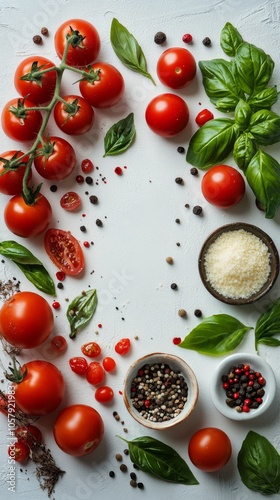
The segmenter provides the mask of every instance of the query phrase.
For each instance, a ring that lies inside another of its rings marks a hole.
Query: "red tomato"
[[[89,357],[91,358],[98,357],[101,353],[101,347],[95,342],[89,342],[89,343],[82,345],[81,350],[84,355]]]
[[[124,80],[120,72],[115,67],[110,64],[102,62],[98,62],[90,66],[86,70],[90,77],[89,80],[81,80],[79,84],[80,91],[83,96],[93,107],[100,108],[106,108],[115,105],[123,96],[125,88]]]
[[[69,35],[76,35],[69,47],[66,59],[66,63],[71,66],[78,67],[84,67],[94,62],[98,56],[100,49],[100,37],[95,27],[87,21],[79,19],[72,19],[65,22],[56,30],[54,41],[55,45],[55,49],[59,58],[62,59],[65,48]]]
[[[45,139],[44,144],[40,143],[36,151],[37,156],[34,159],[34,166],[38,173],[44,178],[50,180],[62,180],[69,176],[75,168],[76,162],[76,155],[74,150],[70,143],[68,143],[65,139],[54,136]]]
[[[207,472],[213,472],[222,468],[229,460],[231,456],[232,450],[230,439],[225,432],[217,428],[210,427],[201,429],[193,435],[189,443],[188,450],[191,461],[198,468]]]
[[[69,364],[72,371],[77,374],[81,375],[85,375],[87,371],[88,367],[88,363],[86,359],[82,357],[74,357],[69,360]]]
[[[112,401],[114,397],[114,391],[108,386],[100,386],[95,392],[95,398],[98,402],[102,403],[106,403]]]
[[[10,457],[10,458],[16,461],[21,463],[27,461],[29,456],[29,449],[28,445],[23,442],[19,441],[16,441],[15,443],[8,447],[8,453]]]
[[[5,415],[8,415],[8,400],[6,400],[6,398],[0,394],[0,412]]]
[[[17,427],[15,431],[15,435],[20,442],[25,442],[28,446],[33,447],[37,445],[42,443],[42,433],[39,428],[31,424],[30,425]]]
[[[110,372],[114,370],[116,366],[116,363],[114,359],[110,357],[105,357],[102,362],[104,368],[106,372]]]
[[[54,118],[57,125],[63,132],[69,135],[80,135],[89,131],[93,124],[94,120],[94,111],[91,105],[82,97],[74,95],[63,96],[64,102],[58,101],[54,108]]]
[[[21,151],[12,150],[0,154],[0,193],[10,195],[14,195],[22,193],[23,179],[26,169],[26,165],[30,157],[26,156],[20,161],[16,160],[26,154]],[[16,161],[17,168],[7,171],[4,175],[5,169],[5,165],[7,162],[1,160],[3,159],[9,161],[9,160]],[[31,180],[32,176],[31,169],[28,178],[28,184]]]
[[[225,165],[218,165],[209,169],[202,178],[201,187],[203,195],[208,202],[220,208],[229,208],[240,202],[244,195],[245,191],[245,182],[242,176],[235,168]]]
[[[25,349],[37,347],[43,343],[49,336],[53,329],[54,323],[52,310],[45,298],[36,293],[27,291],[23,291],[15,294],[4,303],[0,311],[0,330],[2,335],[8,343],[19,348]]]
[[[98,412],[93,408],[87,405],[79,404],[74,404],[63,409],[58,416],[55,422],[53,431],[55,440],[58,446],[66,453],[73,456],[83,456],[92,452],[100,443],[104,434],[104,426],[102,418]]]
[[[38,236],[46,230],[52,218],[52,209],[50,203],[43,195],[39,193],[34,204],[28,206],[21,195],[14,195],[8,202],[4,211],[4,219],[7,226],[12,233],[25,238]]]
[[[166,93],[157,96],[151,100],[146,109],[146,121],[151,130],[157,134],[164,137],[170,137],[179,133],[187,126],[189,119],[189,113],[188,106],[182,98],[174,94]]]
[[[165,85],[173,89],[179,89],[188,85],[189,85],[196,75],[196,62],[192,54],[187,49],[179,47],[176,47],[165,50],[158,59],[157,67],[156,69],[159,80]]]
[[[14,84],[17,91],[22,97],[28,96],[28,99],[37,105],[47,105],[51,100],[54,94],[57,77],[57,71],[48,71],[39,76],[37,71],[43,71],[48,70],[53,67],[55,67],[54,63],[42,56],[31,56],[23,60],[22,60],[16,70],[14,77]]]
[[[207,122],[213,119],[214,117],[213,113],[207,109],[204,109],[198,113],[195,120],[198,126],[199,124],[200,128],[202,126]]]
[[[35,360],[27,363],[22,367],[22,371],[27,370],[26,374],[21,382],[15,384],[15,399],[16,403],[21,410],[28,415],[35,416],[46,415],[56,410],[61,403],[64,395],[65,384],[61,373],[56,366],[49,362],[41,360]]]
[[[131,347],[131,343],[129,338],[124,338],[122,339],[116,343],[115,348],[115,350],[118,354],[123,355],[127,354],[129,351]]]
[[[65,352],[67,348],[67,343],[66,338],[60,335],[55,335],[51,340],[51,347],[54,352],[61,354]]]
[[[77,239],[68,231],[67,232],[59,229],[50,229],[45,233],[44,243],[45,249],[49,257],[56,266],[67,275],[77,275],[83,271],[85,264],[83,251]]]
[[[76,192],[70,191],[66,193],[61,197],[60,202],[61,207],[67,211],[71,211],[75,210],[81,206],[81,198]]]
[[[86,374],[87,381],[91,384],[94,385],[101,383],[104,378],[104,370],[102,366],[99,362],[91,362],[88,367]]]
[[[25,108],[32,108],[36,105],[27,99],[20,99],[16,98],[11,100],[3,107],[1,117],[2,128],[5,134],[10,138],[17,141],[28,141],[35,140],[42,124],[42,116],[39,110],[31,110],[29,111]]]

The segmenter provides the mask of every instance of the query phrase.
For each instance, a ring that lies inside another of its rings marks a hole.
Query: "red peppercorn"
[[[238,383],[239,381],[239,379],[238,378],[234,378],[233,381],[234,383]]]
[[[122,168],[118,166],[114,169],[114,171],[115,173],[120,176],[123,174]]]
[[[89,248],[90,247],[90,243],[88,241],[84,241],[83,245],[85,246],[83,247]]]
[[[239,397],[239,392],[235,392],[233,395],[233,399],[238,399]]]
[[[144,403],[146,408],[147,408],[151,405],[151,401],[149,400],[145,400],[145,402]]]
[[[255,380],[255,378],[256,378],[254,373],[250,373],[249,375],[249,379],[251,380]]]
[[[223,383],[223,387],[224,389],[228,389],[229,388],[229,384],[230,383],[227,382]]]
[[[76,177],[76,181],[78,184],[82,184],[84,181],[84,177],[81,175],[77,175]]]
[[[250,380],[248,383],[249,386],[253,386],[254,384],[254,380]]]
[[[64,272],[62,271],[58,271],[56,274],[56,278],[60,281],[64,281],[64,280],[66,276]]]
[[[250,370],[250,365],[244,365],[244,368],[243,368],[245,372],[249,372]]]
[[[259,384],[263,386],[266,384],[266,381],[264,377],[260,376],[259,378],[258,376],[258,380],[257,378]]]
[[[250,412],[250,407],[245,405],[245,403],[242,408],[243,413],[244,412],[248,412],[246,413]]]
[[[181,338],[180,337],[177,337],[173,338],[173,344],[175,345],[179,345],[181,342]]]
[[[234,371],[234,372],[236,375],[240,375],[242,371],[240,370],[242,369],[236,368]]]
[[[255,374],[257,378],[261,376],[261,373],[259,372],[255,372]]]
[[[250,399],[246,398],[244,401],[244,405],[249,406],[253,403],[252,402]]]
[[[59,309],[60,307],[60,303],[57,301],[55,301],[52,303],[52,307],[55,309]]]
[[[81,163],[81,168],[84,173],[90,173],[94,170],[94,166],[91,160],[87,159],[83,159]]]
[[[261,397],[257,397],[255,401],[260,404],[264,401],[263,400]]]
[[[185,43],[191,43],[193,38],[192,35],[187,33],[188,34],[184,34],[182,38],[182,41]]]

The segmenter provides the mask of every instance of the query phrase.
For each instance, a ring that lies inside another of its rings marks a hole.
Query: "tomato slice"
[[[76,192],[70,191],[68,192],[67,192],[62,196],[60,200],[60,204],[62,208],[68,211],[72,211],[75,210],[80,207],[81,203],[81,198]]]
[[[44,243],[45,249],[49,257],[56,266],[67,275],[77,275],[83,271],[85,264],[83,251],[78,241],[69,231],[65,231],[58,229],[51,228],[45,233]]]

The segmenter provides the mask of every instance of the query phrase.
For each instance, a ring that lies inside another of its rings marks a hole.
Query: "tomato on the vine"
[[[110,107],[118,103],[124,94],[125,86],[124,80],[119,70],[110,64],[102,62],[99,62],[87,67],[86,72],[89,73],[89,80],[82,79],[79,84],[80,91],[82,95],[93,107],[102,108]]]
[[[245,192],[245,182],[241,174],[234,168],[227,165],[218,165],[209,169],[202,178],[201,187],[203,195],[208,202],[220,208],[224,208],[224,209],[232,207],[241,201]]]
[[[171,93],[166,93],[157,96],[151,100],[146,109],[145,117],[148,125],[152,131],[161,136],[166,137],[171,137],[179,133],[187,126],[189,119],[189,110],[187,104],[181,97]]]
[[[53,71],[49,71],[50,68],[55,67],[54,63],[42,56],[31,56],[21,61],[15,72],[14,79],[14,84],[17,91],[22,97],[28,96],[28,99],[34,103],[34,104],[43,106],[48,104],[54,95],[57,77],[57,73],[55,69]],[[38,74],[38,72],[48,70],[48,71],[42,74]]]
[[[53,111],[55,121],[60,130],[69,135],[80,135],[89,131],[93,124],[94,120],[94,111],[90,103],[81,96],[72,95],[63,96],[63,101],[59,100],[56,104]]]
[[[2,109],[1,120],[3,130],[6,135],[10,138],[17,141],[28,141],[35,140],[42,124],[43,119],[40,111],[35,109],[29,110],[25,108],[34,108],[34,103],[24,98],[15,98],[6,103]]]
[[[82,345],[81,348],[82,353],[86,356],[87,356],[91,358],[98,357],[101,353],[101,347],[95,342],[89,342],[87,343]]]
[[[34,166],[38,173],[44,178],[50,180],[62,180],[69,176],[75,168],[76,162],[76,156],[75,151],[71,144],[63,138],[55,136],[52,136],[45,139],[44,142],[39,144],[36,151],[36,155],[34,159]]]
[[[165,85],[173,89],[179,89],[190,84],[196,75],[196,62],[191,52],[184,48],[180,47],[174,47],[166,50],[162,53],[158,60],[156,69],[159,80]]]
[[[0,193],[10,195],[14,195],[22,193],[23,178],[26,170],[26,166],[29,159],[22,151],[11,150],[0,154]],[[18,165],[15,169],[7,170],[6,171],[5,166],[9,160],[16,160],[24,155],[24,158],[18,164]],[[32,173],[30,169],[28,177],[27,183],[30,183],[32,177]]]
[[[55,34],[54,41],[56,51],[59,58],[62,59],[63,55],[69,36],[75,35],[69,46],[68,52],[66,58],[66,63],[71,66],[82,68],[94,62],[98,56],[100,49],[100,37],[95,27],[87,21],[79,19],[71,19],[60,25]]]
[[[14,383],[15,391],[15,402],[22,411],[28,415],[35,416],[46,415],[56,410],[61,403],[64,395],[65,386],[63,377],[59,369],[52,363],[42,360],[36,360],[28,362],[22,366],[22,372],[23,376],[22,381]]]
[[[114,397],[114,392],[112,388],[108,386],[102,386],[98,388],[97,388],[95,392],[95,398],[98,402],[102,403],[106,403],[112,401]]]
[[[100,443],[104,434],[104,425],[101,415],[93,408],[87,405],[79,404],[74,404],[63,409],[58,416],[54,424],[54,429],[53,429],[55,441],[61,450],[70,455],[75,456],[83,456],[92,452]]]
[[[64,210],[69,211],[73,211],[80,207],[82,202],[80,197],[76,192],[70,191],[69,191],[62,196],[60,200],[60,205]]]
[[[94,385],[101,383],[104,378],[105,375],[104,370],[102,366],[99,362],[93,362],[89,363],[88,368],[86,374],[87,381],[91,384]]]
[[[114,370],[116,367],[116,363],[114,359],[110,357],[105,357],[102,361],[102,363],[103,367],[106,372],[110,372]]]
[[[16,441],[15,443],[9,446],[8,450],[8,454],[10,458],[16,461],[21,463],[27,461],[29,457],[29,448],[27,444],[21,441]]]
[[[55,352],[61,354],[65,352],[67,348],[67,342],[64,336],[60,335],[56,335],[51,339],[50,346],[51,344],[51,349]]]
[[[40,193],[39,193],[34,203],[30,205],[26,203],[22,195],[19,194],[12,197],[7,204],[4,211],[4,219],[7,226],[10,231],[18,236],[26,238],[36,237],[46,230],[52,218],[52,209],[50,204],[46,197]]]
[[[45,233],[44,242],[45,249],[49,257],[56,266],[67,275],[76,275],[82,272],[85,266],[85,261],[83,251],[77,239],[69,231],[65,231],[58,229],[51,228]]]
[[[189,456],[193,464],[200,469],[207,472],[213,472],[220,469],[229,461],[232,452],[231,441],[225,432],[217,428],[210,427],[198,430],[192,437],[189,443],[188,450]]]
[[[213,113],[209,110],[208,109],[204,109],[198,113],[195,120],[198,126],[202,126],[207,122],[213,119],[214,117]]]
[[[42,437],[42,433],[40,429],[36,426],[31,424],[27,425],[23,425],[15,429],[15,435],[20,442],[23,442],[27,444],[31,448],[42,443],[43,438]]]
[[[12,345],[23,349],[34,348],[42,344],[49,336],[53,330],[54,322],[52,309],[46,299],[37,293],[28,291],[23,291],[15,294],[9,299],[5,301],[0,311],[0,331],[5,340]]]
[[[77,374],[80,375],[85,375],[87,371],[88,367],[88,363],[86,359],[82,357],[74,357],[69,360],[69,365],[72,371]]]
[[[123,338],[115,344],[115,350],[118,354],[123,355],[127,354],[130,350],[131,346],[131,342],[129,338]]]

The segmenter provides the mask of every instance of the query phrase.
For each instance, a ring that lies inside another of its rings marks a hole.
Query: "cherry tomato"
[[[77,275],[82,272],[85,266],[84,256],[82,248],[77,240],[70,232],[52,228],[45,233],[44,242],[45,249],[49,257],[56,266],[67,275]]]
[[[220,208],[224,208],[224,209],[232,207],[241,201],[245,192],[245,182],[242,176],[235,168],[225,165],[218,165],[209,169],[202,178],[201,187],[203,195],[208,202]]]
[[[91,160],[87,159],[83,159],[81,164],[81,168],[84,173],[90,173],[94,170],[94,166]]]
[[[8,453],[10,457],[10,458],[16,461],[21,463],[27,461],[29,456],[29,449],[28,445],[21,441],[16,441],[15,443],[8,447]]]
[[[18,164],[17,168],[5,172],[5,166],[6,162],[1,159],[8,160],[15,160],[23,156],[25,154],[21,151],[11,150],[0,154],[0,193],[8,195],[14,195],[22,193],[23,179],[26,170],[26,166],[29,159],[26,155]],[[32,176],[31,169],[30,171],[27,183],[30,183]]]
[[[84,355],[89,357],[91,358],[98,357],[101,353],[101,347],[95,342],[90,342],[83,345],[82,344],[81,350]]]
[[[7,416],[8,414],[8,403],[5,397],[0,394],[0,413],[1,413]]]
[[[15,431],[15,435],[21,443],[22,442],[23,442],[27,444],[31,448],[37,445],[42,443],[42,433],[40,429],[36,426],[35,426],[31,424],[29,425],[21,426],[16,428]]]
[[[51,343],[50,344],[53,351],[57,353],[61,354],[65,352],[67,348],[67,343],[66,338],[60,335],[56,335],[51,339]]]
[[[69,211],[73,211],[75,210],[81,206],[81,199],[79,195],[75,192],[71,191],[69,191],[62,196],[60,200],[60,205],[64,210]]]
[[[38,236],[46,230],[51,220],[52,214],[52,209],[50,204],[46,197],[39,193],[34,204],[28,206],[21,195],[15,195],[9,200],[4,210],[4,220],[9,230],[16,235],[26,238],[30,238]]]
[[[105,357],[102,362],[103,367],[106,372],[110,372],[114,370],[116,367],[116,363],[114,359],[110,357]]]
[[[123,96],[125,88],[124,80],[119,70],[110,64],[102,62],[99,62],[87,67],[86,72],[93,78],[88,80],[81,80],[79,84],[79,88],[82,95],[93,107],[100,108],[106,108],[115,105]]]
[[[146,109],[146,113],[145,115],[146,121],[151,130],[157,134],[164,137],[170,137],[179,133],[187,126],[189,119],[189,113],[188,106],[182,98],[172,93],[166,93],[157,96],[151,100]]]
[[[105,374],[102,366],[99,362],[95,362],[97,361],[89,363],[89,365],[86,374],[87,381],[92,385],[96,385],[102,382],[103,379]]]
[[[159,80],[165,85],[173,89],[179,89],[188,85],[189,85],[196,75],[196,62],[190,51],[181,47],[176,47],[165,50],[158,59],[157,67],[156,69]]]
[[[230,439],[225,432],[217,428],[210,427],[198,430],[192,437],[189,443],[188,450],[189,455],[192,462],[197,468],[207,472],[213,472],[222,468],[229,460],[231,456],[232,450]]]
[[[122,339],[116,343],[115,348],[115,350],[118,354],[123,355],[127,354],[130,350],[131,346],[131,343],[129,338],[124,338]]]
[[[68,143],[65,139],[54,136],[45,139],[44,144],[40,143],[36,151],[37,155],[34,160],[34,166],[38,173],[44,178],[50,180],[62,180],[69,176],[75,168],[76,162],[76,155],[74,150],[70,143]]]
[[[55,67],[54,63],[42,56],[30,56],[20,62],[20,63],[16,70],[14,77],[14,84],[17,91],[22,97],[28,96],[28,99],[37,105],[47,105],[51,100],[54,94],[57,77],[57,71],[48,71],[38,76],[39,71],[49,70],[50,68]]]
[[[207,109],[204,109],[198,113],[195,120],[198,126],[199,124],[200,128],[202,126],[207,122],[213,119],[214,117],[213,113]]]
[[[87,66],[95,61],[100,51],[100,37],[95,27],[87,21],[79,19],[71,19],[60,25],[55,34],[54,42],[56,51],[59,58],[62,59],[66,44],[69,35],[76,35],[76,39],[70,44],[66,58],[66,63],[71,66],[78,67],[83,67]]]
[[[49,362],[41,360],[36,360],[26,363],[22,368],[23,373],[26,369],[26,374],[21,382],[14,384],[15,388],[15,399],[16,403],[21,410],[28,415],[35,416],[46,415],[56,410],[61,403],[64,395],[64,388],[65,390],[64,380],[60,371],[55,365]]]
[[[27,291],[23,291],[15,294],[4,303],[0,311],[0,330],[2,335],[8,343],[19,348],[26,349],[37,347],[43,343],[49,336],[53,330],[54,322],[52,310],[45,298],[36,293]]]
[[[101,415],[93,408],[87,405],[79,404],[74,404],[63,409],[58,416],[55,422],[53,431],[55,440],[58,446],[66,453],[73,456],[83,456],[92,452],[100,443],[104,434],[104,425]]]
[[[69,364],[72,371],[77,374],[81,375],[85,375],[87,371],[88,367],[88,363],[86,359],[82,357],[74,357],[69,360]]]
[[[39,110],[31,110],[29,111],[25,108],[32,108],[36,105],[30,101],[26,99],[15,98],[6,103],[2,109],[1,120],[3,130],[6,135],[10,138],[17,141],[28,141],[35,140],[42,124],[42,116]]]
[[[91,105],[85,99],[80,96],[73,95],[63,96],[64,102],[58,101],[54,108],[54,118],[57,125],[63,132],[69,135],[80,135],[89,131],[93,124],[94,120],[94,111]]]
[[[112,401],[114,397],[114,392],[111,387],[107,386],[102,386],[95,390],[95,398],[98,402],[102,403],[106,403]]]

